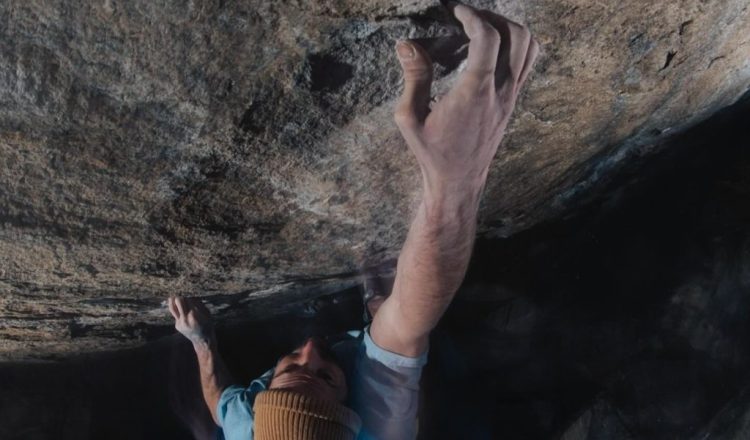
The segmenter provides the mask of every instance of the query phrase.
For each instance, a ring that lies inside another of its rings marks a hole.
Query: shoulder
[[[421,371],[422,367],[427,363],[428,355],[427,349],[420,356],[414,357],[406,356],[384,349],[375,343],[370,334],[370,328],[369,326],[363,331],[362,354],[367,360],[379,363],[386,367],[394,370],[409,369],[417,369]]]
[[[419,398],[419,386],[422,370],[427,361],[427,351],[417,357],[410,357],[391,352],[377,345],[370,336],[368,327],[363,334],[357,355],[356,364],[351,387],[349,404],[362,418],[362,431],[364,438],[397,438],[412,439],[416,437],[417,420],[416,416]]]
[[[253,405],[257,394],[268,388],[268,385],[273,374],[273,368],[255,380],[247,387],[235,385],[227,387],[221,394],[217,407],[217,415],[225,437],[228,440],[237,439],[252,440],[252,432],[254,420]]]

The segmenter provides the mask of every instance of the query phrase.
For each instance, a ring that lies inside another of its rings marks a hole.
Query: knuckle
[[[473,7],[465,4],[459,3],[454,10],[456,14],[460,14],[468,18],[469,21],[474,18],[478,16],[478,11]]]
[[[531,33],[529,29],[525,26],[519,25],[517,25],[512,28],[516,37],[525,41],[530,41],[531,39]]]
[[[465,26],[467,31],[471,32],[470,38],[482,32],[484,26],[487,24],[478,11],[470,7],[466,7],[465,17]]]
[[[494,89],[494,77],[491,72],[486,71],[482,69],[467,69],[465,73],[466,75],[465,81],[467,88],[473,91],[477,94],[481,94],[489,90]]]
[[[509,29],[511,33],[516,33],[523,32],[526,28],[526,26],[512,21],[507,21],[508,29]]]
[[[528,44],[526,45],[530,45],[532,40],[532,36],[531,32],[527,29],[525,29],[525,31],[523,34],[524,41]]]
[[[407,81],[417,82],[418,83],[431,80],[432,78],[432,68],[424,65],[419,65],[417,66],[410,66],[404,69],[404,79]]]
[[[399,127],[406,128],[411,128],[415,127],[417,123],[417,119],[415,115],[408,108],[404,107],[399,107],[394,113],[393,117],[395,122]]]
[[[500,34],[497,29],[492,26],[484,20],[480,20],[482,25],[478,27],[478,33],[481,38],[491,43],[496,44],[500,42]]]

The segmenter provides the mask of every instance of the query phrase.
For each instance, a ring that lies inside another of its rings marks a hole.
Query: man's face
[[[347,394],[347,387],[344,373],[336,363],[334,356],[328,347],[318,338],[309,338],[299,347],[291,353],[281,358],[275,368],[274,374],[268,389],[287,389],[315,397],[338,402],[343,402]]]

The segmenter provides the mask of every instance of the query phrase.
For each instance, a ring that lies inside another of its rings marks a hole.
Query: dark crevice
[[[258,102],[253,102],[246,110],[243,114],[238,125],[240,129],[246,133],[251,133],[257,135],[261,134],[263,132],[264,128],[260,122],[255,120],[255,115],[262,109]]]
[[[680,36],[684,35],[687,29],[693,22],[693,20],[691,19],[686,21],[681,24],[679,30],[679,34]]]
[[[269,106],[276,106],[283,97],[283,87],[278,84],[265,84],[263,88],[254,89],[249,92],[247,99],[249,103],[246,108],[241,117],[236,121],[236,125],[241,133],[248,134],[254,136],[259,136],[277,126],[278,122],[273,119],[273,112],[266,111]],[[242,137],[240,137],[234,141],[241,142]]]
[[[710,69],[716,61],[717,61],[726,57],[723,55],[712,58],[709,62],[707,69]]]
[[[68,327],[71,338],[94,337],[101,338],[124,339],[151,340],[171,334],[172,330],[161,325],[153,325],[144,323],[140,323],[124,326],[119,326],[115,328],[110,328],[103,326],[88,324],[82,324],[75,322],[71,322]]]
[[[665,62],[664,66],[659,70],[662,71],[668,68],[677,52],[675,51],[668,51]]]
[[[336,59],[333,55],[327,54],[312,54],[307,58],[310,68],[310,90],[314,92],[324,91],[331,92],[339,90],[354,77],[354,66]]]

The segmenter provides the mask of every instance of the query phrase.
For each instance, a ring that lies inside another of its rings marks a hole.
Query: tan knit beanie
[[[350,409],[338,403],[319,399],[296,392],[287,390],[274,389],[263,391],[257,395],[253,406],[254,416],[254,439],[262,440],[354,440],[359,432],[361,421],[358,415]]]

